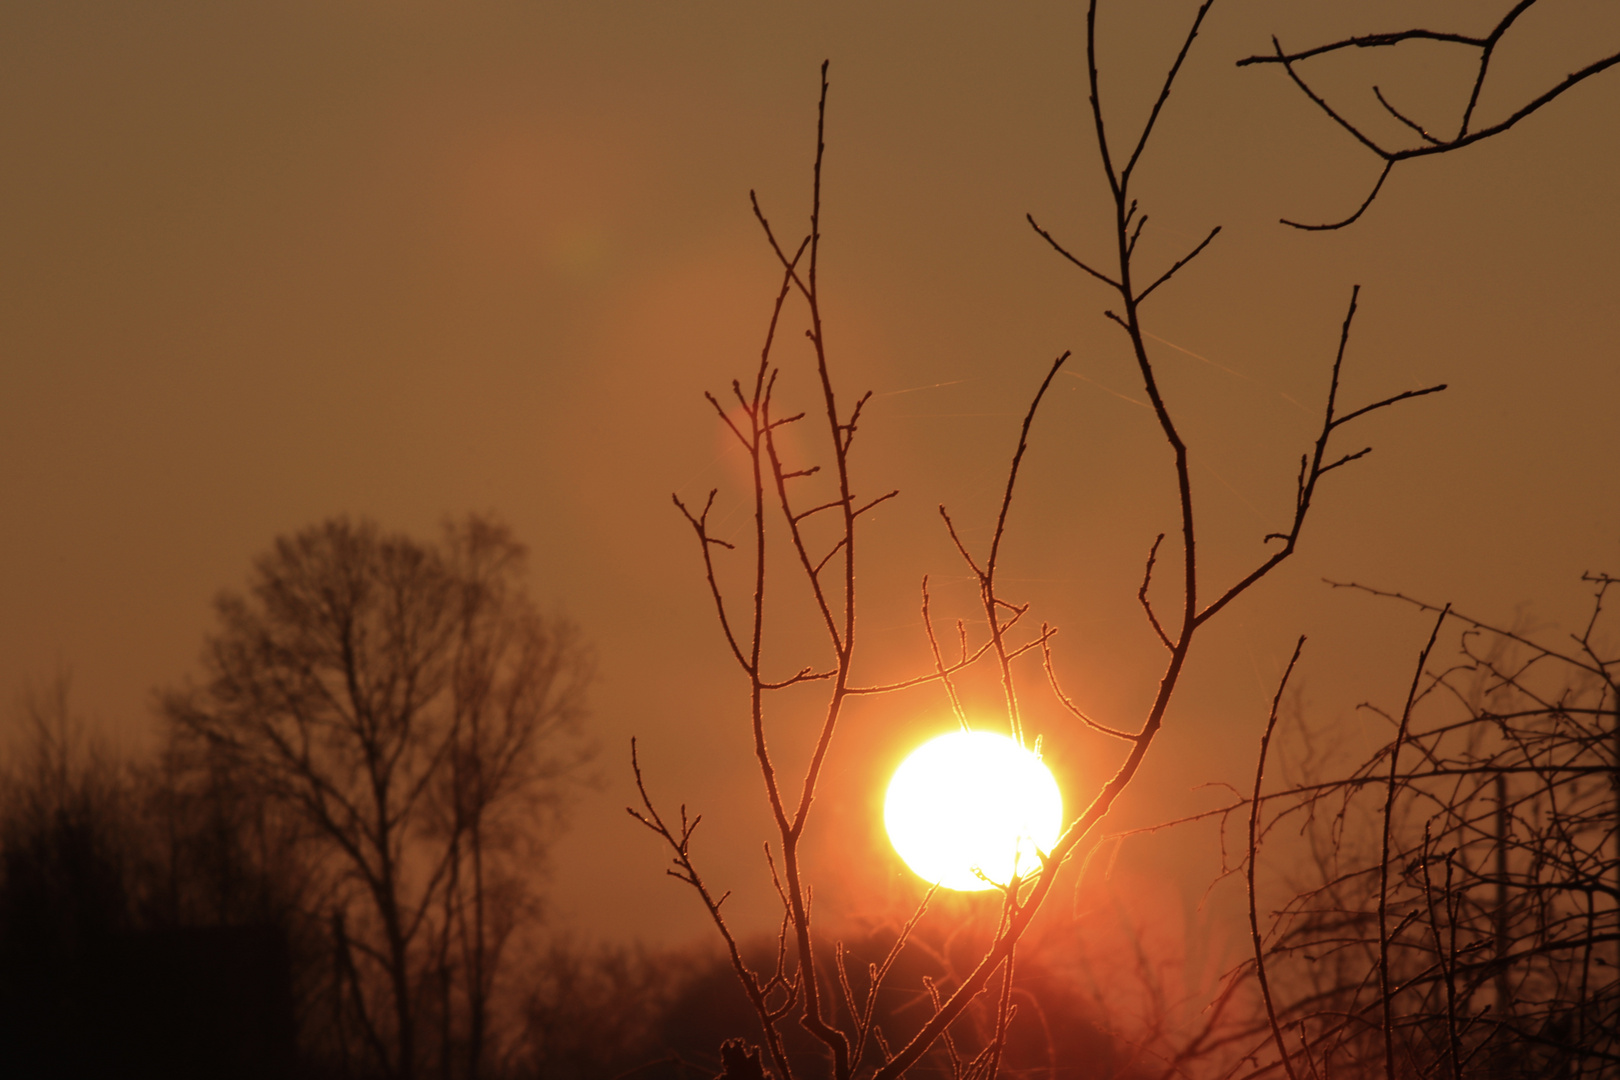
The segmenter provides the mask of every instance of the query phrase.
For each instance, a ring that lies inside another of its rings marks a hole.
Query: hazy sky
[[[668,501],[722,487],[717,520],[743,529],[739,466],[700,393],[752,372],[777,281],[746,199],[752,187],[785,234],[806,223],[819,61],[832,60],[822,273],[831,359],[845,399],[874,390],[856,454],[857,491],[904,493],[870,521],[863,558],[863,679],[902,678],[924,664],[917,582],[931,573],[940,615],[968,614],[974,596],[935,514],[942,501],[983,541],[1025,403],[1057,352],[1075,352],[1038,422],[1005,561],[1007,591],[1063,630],[1056,647],[1069,691],[1106,719],[1133,725],[1153,690],[1160,656],[1134,598],[1151,537],[1173,528],[1171,471],[1098,286],[1058,259],[1022,222],[1030,211],[1079,251],[1106,258],[1111,225],[1084,100],[1083,8],[1074,3],[448,2],[80,2],[0,3],[0,693],[72,671],[77,705],[133,748],[149,737],[151,691],[191,675],[218,589],[235,586],[274,537],[342,512],[428,536],[444,514],[495,510],[532,546],[532,591],[596,643],[600,787],[582,794],[550,864],[555,925],[592,934],[674,940],[702,931],[696,902],[662,874],[663,855],[626,817],[629,735],[639,734],[654,791],[707,814],[701,856],[748,926],[766,919],[762,801],[745,737],[745,691],[714,625],[691,535]],[[1364,287],[1342,388],[1348,405],[1443,380],[1451,390],[1383,414],[1346,439],[1376,452],[1326,482],[1297,560],[1209,628],[1156,755],[1116,822],[1139,822],[1210,801],[1193,784],[1242,779],[1293,636],[1312,635],[1299,675],[1312,716],[1370,732],[1354,705],[1400,697],[1427,626],[1421,615],[1321,585],[1324,575],[1451,601],[1482,618],[1537,618],[1561,634],[1583,611],[1582,570],[1620,571],[1620,349],[1620,77],[1599,76],[1497,141],[1399,168],[1366,218],[1347,233],[1302,235],[1276,221],[1346,214],[1376,177],[1377,162],[1308,106],[1276,68],[1234,68],[1249,53],[1415,23],[1480,30],[1499,4],[1229,2],[1216,5],[1141,170],[1146,265],[1165,265],[1218,223],[1222,237],[1147,309],[1163,381],[1190,441],[1211,582],[1240,571],[1286,521],[1352,284]],[[813,844],[855,895],[898,870],[875,832],[883,775],[909,746],[951,721],[936,690],[862,705],[840,737]],[[1481,109],[1490,116],[1620,44],[1620,7],[1549,0],[1505,47]],[[1445,48],[1411,46],[1392,56],[1354,55],[1315,69],[1355,115],[1386,130],[1369,86],[1444,128],[1466,98],[1468,73]],[[1113,0],[1101,16],[1104,102],[1120,133],[1135,126],[1195,4]],[[1076,734],[1042,701],[1033,720],[1078,803],[1118,751]],[[797,391],[810,358],[794,312],[780,357]],[[814,712],[808,702],[777,734],[790,761]],[[1141,873],[1168,872],[1173,841],[1138,853]]]

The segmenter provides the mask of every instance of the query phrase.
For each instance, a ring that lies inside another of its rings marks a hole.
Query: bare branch
[[[1133,741],[1139,736],[1109,727],[1093,719],[1071,701],[1062,690],[1058,682],[1047,642],[1055,632],[1043,624],[1040,640],[1043,654],[1044,667],[1054,694],[1070,713],[1094,730],[1107,735],[1127,741]]]
[[[1161,285],[1167,282],[1177,272],[1200,254],[1221,231],[1221,226],[1216,226],[1192,251],[1174,264],[1136,297],[1138,303],[1146,300],[1149,295]],[[1134,238],[1131,246],[1134,247]]]
[[[1031,214],[1026,214],[1026,218],[1037,233],[1044,238],[1051,247],[1070,262],[1092,276],[1116,289],[1120,288],[1119,283],[1079,259],[1066,250],[1051,234],[1037,223]]]
[[[1401,723],[1390,754],[1390,770],[1383,816],[1378,915],[1379,939],[1379,973],[1382,1001],[1385,1048],[1385,1071],[1387,1080],[1394,1080],[1393,992],[1390,981],[1389,948],[1391,935],[1387,928],[1389,855],[1394,804],[1397,791],[1398,760],[1401,746],[1409,729],[1412,710],[1428,659],[1449,611],[1449,604],[1440,614],[1415,668],[1413,680],[1403,709]]]
[[[692,527],[700,542],[707,581],[723,632],[735,658],[744,670],[752,674],[755,670],[754,664],[744,652],[732,628],[713,563],[712,546],[717,545],[730,549],[732,544],[710,537],[707,531],[707,518],[717,493],[717,489],[711,489],[701,513],[694,515],[677,495],[672,494],[672,500]]]
[[[1379,87],[1375,85],[1373,91],[1377,99],[1390,115],[1411,129],[1427,142],[1438,145],[1440,140],[1430,135],[1423,127],[1400,112],[1385,98]]]
[[[882,503],[892,498],[896,497],[899,493],[899,489],[894,489],[855,510],[853,516],[858,517]]]
[[[1197,615],[1197,622],[1204,622],[1289,557],[1296,547],[1318,483],[1328,472],[1362,457],[1371,451],[1368,447],[1324,464],[1329,440],[1336,429],[1357,418],[1399,402],[1444,390],[1445,384],[1401,393],[1356,410],[1342,417],[1336,415],[1337,397],[1342,366],[1359,297],[1359,286],[1355,286],[1343,324],[1330,378],[1322,428],[1308,460],[1302,457],[1294,517],[1288,531],[1268,534],[1264,540],[1281,539],[1285,543],[1255,569],[1231,586],[1218,598]]]
[[[1258,922],[1258,906],[1255,879],[1257,856],[1257,829],[1261,799],[1261,789],[1269,744],[1276,725],[1280,703],[1289,679],[1300,656],[1306,638],[1302,635],[1298,640],[1292,656],[1279,683],[1260,744],[1253,793],[1250,802],[1247,851],[1247,884],[1249,917],[1256,972],[1273,1037],[1282,1065],[1290,1080],[1298,1080],[1278,1021],[1265,964],[1265,952]]]
[[[1620,63],[1620,52],[1588,64],[1516,109],[1505,118],[1484,128],[1470,129],[1496,47],[1519,18],[1539,0],[1519,0],[1485,37],[1420,29],[1356,36],[1301,51],[1285,52],[1274,37],[1272,54],[1252,56],[1238,61],[1238,66],[1273,63],[1282,65],[1294,83],[1317,108],[1358,141],[1382,158],[1386,164],[1373,188],[1353,214],[1336,222],[1310,225],[1282,218],[1283,223],[1302,230],[1319,231],[1343,228],[1359,219],[1376,197],[1396,162],[1450,152],[1500,134],[1589,78]],[[1385,111],[1421,138],[1422,145],[1396,150],[1384,148],[1338,112],[1302,79],[1295,67],[1296,63],[1348,48],[1371,48],[1395,46],[1408,41],[1428,41],[1460,45],[1479,50],[1480,56],[1469,97],[1454,137],[1442,139],[1395,108],[1375,85],[1372,90]]]
[[[1151,626],[1167,650],[1174,650],[1173,644],[1154,613],[1148,595],[1153,567],[1155,563],[1157,551],[1165,534],[1159,533],[1152,545],[1146,563],[1142,584],[1138,591],[1138,599],[1146,614]]]
[[[1372,204],[1393,169],[1395,162],[1392,158],[1386,162],[1370,192],[1356,210],[1347,217],[1330,223],[1307,224],[1284,218],[1279,219],[1279,223],[1304,231],[1331,231],[1347,227],[1359,219]]]
[[[1186,37],[1163,83],[1148,118],[1141,131],[1136,145],[1127,163],[1120,173],[1119,185],[1122,190],[1128,188],[1130,178],[1147,145],[1160,114],[1169,97],[1176,78],[1190,50],[1205,17],[1215,0],[1204,0],[1194,17]]]

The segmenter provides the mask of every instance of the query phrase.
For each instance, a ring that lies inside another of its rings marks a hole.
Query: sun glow
[[[1053,776],[1037,755],[1005,736],[983,731],[958,731],[935,738],[911,753],[895,772],[887,792],[884,809],[885,825],[893,846],[909,867],[925,880],[954,890],[975,891],[1007,884],[1015,874],[1025,878],[1040,869],[1039,851],[1048,851],[1060,835],[1063,799]]]

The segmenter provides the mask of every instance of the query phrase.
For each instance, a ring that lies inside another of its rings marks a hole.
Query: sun
[[[956,731],[933,739],[912,752],[894,773],[885,798],[884,819],[891,842],[905,863],[924,880],[955,890],[974,891],[1007,884],[1014,875],[1026,877],[1040,869],[1039,851],[1048,851],[1061,834],[1063,800],[1053,776],[1037,755],[1006,736],[982,731]]]

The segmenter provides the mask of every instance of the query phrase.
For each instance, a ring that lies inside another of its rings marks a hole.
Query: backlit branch
[[[1371,451],[1370,447],[1343,456],[1331,462],[1324,463],[1329,442],[1334,431],[1353,420],[1401,401],[1442,391],[1447,387],[1441,384],[1418,390],[1406,391],[1353,411],[1345,416],[1335,415],[1342,366],[1359,295],[1359,286],[1355,286],[1342,328],[1337,353],[1332,367],[1322,428],[1309,457],[1301,459],[1300,475],[1297,481],[1294,517],[1288,531],[1268,534],[1264,540],[1281,540],[1284,544],[1256,568],[1231,586],[1195,617],[1198,623],[1206,621],[1291,555],[1295,550],[1318,483],[1327,473],[1364,456]]]
[[[1265,951],[1259,927],[1255,875],[1259,812],[1265,765],[1270,742],[1276,726],[1279,707],[1288,682],[1301,653],[1306,638],[1301,636],[1279,683],[1272,704],[1265,731],[1261,739],[1253,791],[1249,804],[1247,848],[1247,889],[1251,938],[1255,960],[1255,969],[1265,1009],[1279,1057],[1290,1080],[1297,1080],[1290,1053],[1277,1018],[1265,963]]]
[[[1049,639],[1055,631],[1050,631],[1043,625],[1040,643],[1043,653],[1043,662],[1050,686],[1054,694],[1063,706],[1074,716],[1092,729],[1109,736],[1127,741],[1133,741],[1138,737],[1134,734],[1122,731],[1104,725],[1092,718],[1076,705],[1061,689],[1053,666],[1049,643]]]
[[[1327,439],[1334,427],[1333,403],[1348,327],[1347,318],[1330,386],[1329,405],[1312,467],[1303,469],[1297,490],[1295,519],[1282,549],[1206,607],[1199,608],[1194,504],[1188,450],[1158,383],[1140,320],[1140,303],[1149,290],[1157,288],[1213,239],[1214,231],[1200,246],[1141,292],[1133,284],[1133,255],[1143,221],[1130,188],[1134,171],[1211,3],[1202,3],[1123,170],[1114,168],[1104,111],[1100,100],[1096,28],[1096,0],[1088,4],[1086,25],[1089,98],[1099,155],[1114,201],[1118,274],[1105,274],[1078,260],[1030,219],[1032,225],[1062,256],[1117,292],[1122,307],[1104,313],[1127,334],[1142,382],[1162,434],[1173,453],[1177,499],[1181,517],[1182,617],[1173,632],[1161,624],[1154,627],[1171,654],[1142,727],[1133,736],[1110,728],[1108,732],[1129,741],[1127,755],[1091,802],[1069,825],[1048,854],[989,950],[906,1046],[875,1074],[875,1080],[897,1080],[986,987],[1002,963],[1010,963],[1017,941],[1053,886],[1057,871],[1135,778],[1162,725],[1198,628],[1292,554],[1319,476],[1345,462],[1323,462]],[[960,553],[983,582],[984,571],[974,563],[952,525],[950,533]],[[1438,390],[1439,386],[1402,395],[1385,403]]]
[[[939,509],[957,549],[976,576],[990,638],[989,644],[998,661],[1008,720],[1014,740],[1023,745],[1023,732],[1011,662],[1017,654],[1030,646],[1010,652],[1003,635],[1028,608],[1010,604],[996,596],[995,574],[1019,470],[1028,446],[1029,433],[1040,404],[1057,373],[1071,354],[1066,351],[1055,360],[1037,391],[1025,415],[1007,479],[988,554],[982,567],[970,555],[957,533],[953,522],[943,506]],[[1002,622],[999,612],[1003,607],[1014,613],[1010,621]]]
[[[1148,594],[1151,582],[1152,573],[1159,547],[1166,535],[1160,532],[1151,546],[1144,571],[1143,579],[1138,591],[1138,599],[1153,629],[1163,645],[1168,649],[1173,650],[1174,646],[1154,612]]]
[[[818,287],[827,80],[823,65],[809,234],[790,255],[751,192],[751,207],[781,268],[781,285],[752,392],[734,382],[735,412],[713,407],[749,454],[752,468],[754,597],[752,633],[745,638],[721,593],[713,552],[733,545],[709,534],[707,511],[682,510],[700,540],[706,574],[726,639],[751,685],[750,714],[755,753],[777,832],[766,857],[785,913],[775,974],[768,978],[738,970],[785,1080],[779,1024],[791,1013],[823,1050],[834,1080],[854,1080],[872,1046],[881,1058],[870,1080],[898,1080],[934,1048],[943,1048],[954,1080],[996,1080],[1015,1007],[1014,963],[1022,937],[1054,886],[1062,866],[1131,785],[1162,727],[1199,628],[1292,553],[1320,477],[1363,456],[1365,449],[1327,458],[1328,435],[1351,419],[1436,389],[1409,391],[1338,417],[1335,402],[1349,322],[1346,318],[1315,453],[1302,460],[1294,518],[1281,549],[1207,606],[1201,606],[1190,455],[1146,344],[1140,306],[1211,245],[1219,227],[1141,287],[1133,259],[1148,218],[1131,191],[1136,174],[1213,0],[1201,3],[1121,167],[1112,158],[1100,97],[1094,0],[1086,17],[1089,99],[1099,155],[1114,203],[1114,265],[1104,271],[1076,257],[1030,216],[1031,227],[1063,258],[1118,296],[1106,314],[1127,336],[1144,393],[1172,457],[1180,542],[1180,616],[1161,617],[1148,596],[1163,534],[1153,544],[1137,597],[1168,657],[1150,706],[1135,732],[1098,723],[1062,691],[1053,663],[1050,625],[1020,644],[1009,635],[1032,608],[999,595],[997,577],[1013,499],[1038,410],[1069,352],[1053,361],[1024,415],[987,549],[976,558],[944,506],[939,509],[948,534],[977,584],[986,639],[970,648],[966,626],[958,621],[959,656],[947,662],[931,622],[927,578],[923,586],[923,620],[933,665],[918,676],[855,685],[850,678],[856,654],[856,524],[897,493],[855,496],[850,453],[870,392],[844,407],[835,393]],[[869,966],[864,999],[858,992],[841,945],[818,965],[812,933],[809,884],[804,880],[799,849],[835,732],[848,699],[940,683],[963,727],[968,717],[955,678],[975,662],[994,656],[1011,734],[1025,740],[1014,661],[1038,649],[1054,696],[1080,724],[1126,744],[1113,774],[1032,866],[1001,886],[1001,918],[989,945],[969,969],[947,964],[948,981],[923,980],[932,1009],[902,1045],[892,1045],[875,1022],[874,998],[928,903],[904,926],[882,964]],[[783,538],[802,581],[830,655],[776,681],[762,677],[768,515],[772,536]],[[806,305],[810,348],[825,426],[810,463],[776,437],[779,429],[808,415],[776,416],[777,372],[770,353],[784,302],[791,295]],[[766,745],[766,702],[771,693],[814,682],[827,693],[808,762],[791,797]],[[718,926],[720,905],[689,866],[690,826],[664,824],[642,791],[644,808],[634,816],[663,837],[676,856],[677,876],[697,890]],[[987,1036],[966,1048],[952,1028],[983,994]]]
[[[796,987],[787,983],[780,969],[769,979],[762,981],[746,962],[722,912],[722,906],[730,893],[715,898],[692,862],[691,841],[702,815],[688,819],[686,806],[680,807],[680,827],[672,828],[660,815],[647,791],[639,760],[636,739],[631,739],[631,758],[637,790],[641,800],[641,809],[627,808],[628,814],[663,840],[672,853],[673,866],[666,873],[687,884],[696,891],[725,945],[732,967],[756,1011],[765,1022],[763,1026],[772,1060],[784,1080],[792,1080],[794,1074],[772,1017],[784,1016],[770,1005],[768,999],[777,989],[786,989],[790,1006],[797,996]]]

